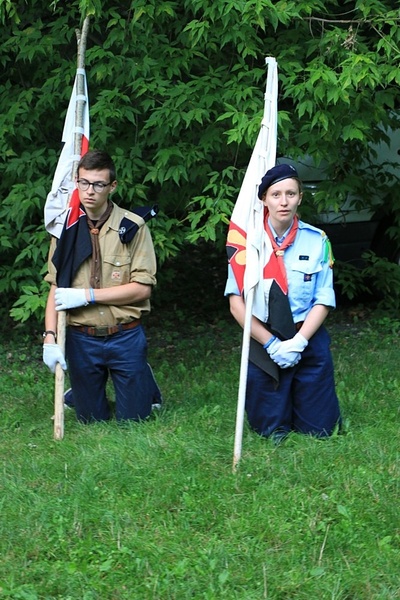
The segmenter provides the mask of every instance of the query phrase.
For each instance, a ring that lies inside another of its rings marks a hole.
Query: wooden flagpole
[[[74,150],[75,156],[80,156],[82,143],[85,100],[83,99],[85,95],[85,80],[83,72],[85,65],[85,59],[86,47],[90,18],[86,16],[83,24],[82,31],[76,29],[77,47],[77,101],[75,117]],[[64,436],[64,371],[59,363],[57,363],[55,373],[54,417],[54,440],[62,440]],[[57,342],[65,356],[66,316],[66,311],[60,311],[57,316]],[[72,172],[72,180],[75,179],[78,162],[78,160],[74,160]]]
[[[54,407],[54,440],[62,440],[64,436],[64,371],[59,362],[58,364],[57,362],[55,370],[55,384]],[[61,310],[57,317],[57,342],[64,356],[65,354],[65,344],[66,322],[66,312]]]

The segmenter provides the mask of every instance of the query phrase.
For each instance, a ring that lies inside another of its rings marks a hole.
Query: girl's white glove
[[[305,349],[308,344],[308,340],[298,332],[294,337],[288,340],[284,341],[275,340],[267,346],[266,350],[276,364],[282,368],[287,368],[295,366],[300,360],[301,356],[301,352]]]

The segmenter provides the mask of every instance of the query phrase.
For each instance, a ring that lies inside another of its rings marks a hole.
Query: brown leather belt
[[[142,322],[138,319],[128,323],[118,324],[114,326],[97,326],[99,327],[91,326],[71,326],[75,331],[79,331],[91,336],[100,337],[104,337],[113,335],[118,332],[132,329],[136,327]]]
[[[305,321],[300,321],[302,322],[297,322],[295,325],[296,331],[299,331],[302,326],[304,322]]]

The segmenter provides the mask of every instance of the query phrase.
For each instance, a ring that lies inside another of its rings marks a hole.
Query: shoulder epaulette
[[[143,225],[152,218],[156,216],[159,210],[158,205],[152,205],[154,206],[137,207],[130,212],[139,217],[138,221],[134,221],[126,217],[121,220],[119,227],[119,234],[121,242],[124,244],[131,242],[139,229]]]

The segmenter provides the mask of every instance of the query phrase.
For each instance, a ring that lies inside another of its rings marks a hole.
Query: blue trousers
[[[67,328],[66,349],[71,386],[77,418],[83,422],[108,420],[110,416],[110,408],[106,395],[106,385],[110,375],[114,386],[116,409],[115,416],[118,421],[147,419],[151,412],[154,393],[154,383],[147,362],[147,342],[143,327],[140,325],[133,329],[119,332],[111,336],[94,337],[75,330],[71,327]]]
[[[333,363],[330,351],[330,338],[325,328],[321,327],[310,340],[299,363],[291,368],[279,370],[280,379],[278,387],[272,378],[257,366],[249,361],[245,406],[250,427],[262,436],[281,435],[293,431],[322,437],[329,436],[340,421],[340,413],[339,404],[335,389]]]

